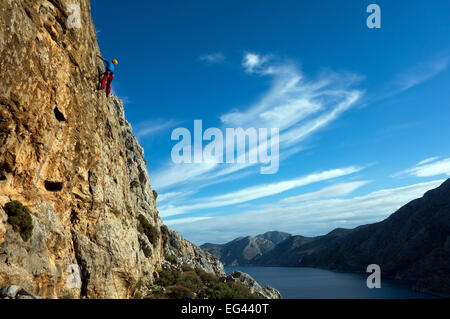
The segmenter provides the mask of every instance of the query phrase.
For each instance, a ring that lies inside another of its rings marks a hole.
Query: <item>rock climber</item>
[[[103,78],[101,81],[101,88],[104,90],[106,86],[106,94],[108,97],[111,91],[111,83],[114,77],[115,66],[119,63],[118,62],[115,58],[111,61],[105,60],[102,56],[98,55],[97,56],[104,62],[105,68],[105,73],[103,74]]]

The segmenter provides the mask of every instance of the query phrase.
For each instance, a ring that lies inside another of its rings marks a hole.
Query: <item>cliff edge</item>
[[[113,96],[106,98],[105,93],[95,89],[104,67],[96,56],[100,53],[90,13],[89,0],[77,0],[80,7],[80,28],[66,26],[73,0],[2,0],[0,6],[0,287],[16,285],[33,294],[45,298],[132,298],[138,286],[149,286],[156,279],[168,253],[177,254],[180,263],[186,263],[219,276],[225,276],[223,266],[216,258],[190,243],[163,225],[156,207],[156,193],[152,190],[143,151],[133,135],[131,126],[125,119],[123,106],[120,100]],[[68,284],[79,270],[81,284],[73,286]]]

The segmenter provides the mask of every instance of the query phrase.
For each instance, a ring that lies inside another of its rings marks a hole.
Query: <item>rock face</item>
[[[132,133],[131,125],[126,121],[121,101],[114,97],[106,98],[104,92],[95,90],[103,67],[96,55],[100,53],[90,13],[89,0],[80,0],[80,28],[69,28],[67,22],[71,0],[2,0],[0,4],[0,252],[0,287],[17,285],[34,294],[46,298],[56,298],[65,296],[93,298],[131,298],[138,283],[152,282],[164,260],[164,242],[161,230],[162,223],[159,217],[147,170],[143,152]],[[208,271],[224,274],[219,261],[174,234],[169,248],[187,261],[191,260]],[[30,209],[33,227],[32,237],[26,243],[7,221],[4,205],[13,200],[18,200]],[[156,233],[152,241],[138,230],[141,214]],[[68,285],[76,274],[79,268],[80,285]]]
[[[279,243],[290,237],[291,235],[287,233],[272,231],[264,234],[253,237],[254,236],[241,237],[223,245],[207,243],[201,246],[201,248],[209,252],[221,260],[226,265],[234,266],[239,265],[245,265],[250,264],[253,259],[266,254],[272,250]]]
[[[281,299],[282,297],[279,291],[271,287],[267,286],[262,287],[249,275],[245,273],[238,271],[234,271],[231,275],[227,276],[226,280],[231,280],[240,283],[246,287],[249,288],[252,293],[263,298],[268,299]]]

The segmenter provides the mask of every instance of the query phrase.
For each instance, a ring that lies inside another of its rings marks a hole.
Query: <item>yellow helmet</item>
[[[116,65],[118,64],[118,61],[115,59],[113,59],[112,62],[115,66]]]

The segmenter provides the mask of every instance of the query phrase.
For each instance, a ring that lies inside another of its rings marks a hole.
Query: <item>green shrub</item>
[[[219,280],[219,278],[215,275],[211,273],[206,272],[203,270],[199,268],[196,271],[198,276],[199,276],[202,281],[207,283],[210,282],[218,282]]]
[[[31,238],[33,229],[32,218],[29,209],[20,202],[18,201],[12,201],[7,203],[4,208],[6,213],[8,216],[7,222],[12,225],[14,231],[20,233],[21,238],[26,242]]]
[[[181,267],[182,271],[185,272],[194,272],[194,269],[190,266],[186,264],[183,264]]]
[[[206,289],[204,293],[205,293],[208,299],[220,299],[229,298],[232,294],[230,287],[225,283],[217,282],[211,282],[209,286]]]
[[[171,263],[172,264],[177,264],[177,259],[174,255],[170,254],[164,254],[164,256],[165,260]]]
[[[181,275],[181,273],[175,270],[164,270],[159,273],[159,277],[155,282],[157,285],[165,287],[176,284],[176,283]]]
[[[186,287],[195,291],[196,291],[200,290],[203,286],[203,284],[201,280],[197,275],[195,272],[187,272],[185,273],[184,273],[179,277],[177,281],[177,285],[181,286]]]
[[[167,292],[168,297],[176,299],[183,299],[189,296],[192,297],[193,295],[193,290],[186,287],[182,286],[175,285],[177,286],[168,287]]]
[[[232,292],[233,292],[231,298],[234,299],[260,299],[262,298],[251,293],[249,289],[241,284],[242,283],[232,282],[228,282],[226,283],[230,288]]]
[[[169,239],[169,231],[167,226],[166,225],[162,225],[160,228],[160,229],[162,236],[163,246],[164,248],[167,244]]]
[[[138,231],[146,235],[146,236],[152,245],[155,246],[159,235],[156,227],[150,224],[148,220],[141,213],[138,217],[139,224],[138,227]]]
[[[205,299],[250,299],[261,298],[249,292],[251,291],[241,284],[232,281],[226,282],[221,282],[217,276],[205,272],[202,270],[190,271],[185,267],[186,271],[183,273],[176,270],[164,270],[159,273],[159,277],[155,282],[155,284],[161,287],[166,287],[166,291],[162,288],[154,288],[151,295],[147,298],[184,298],[188,296]]]
[[[158,287],[154,287],[151,292],[150,294],[145,296],[144,299],[167,299],[167,297],[165,294],[164,288]]]

